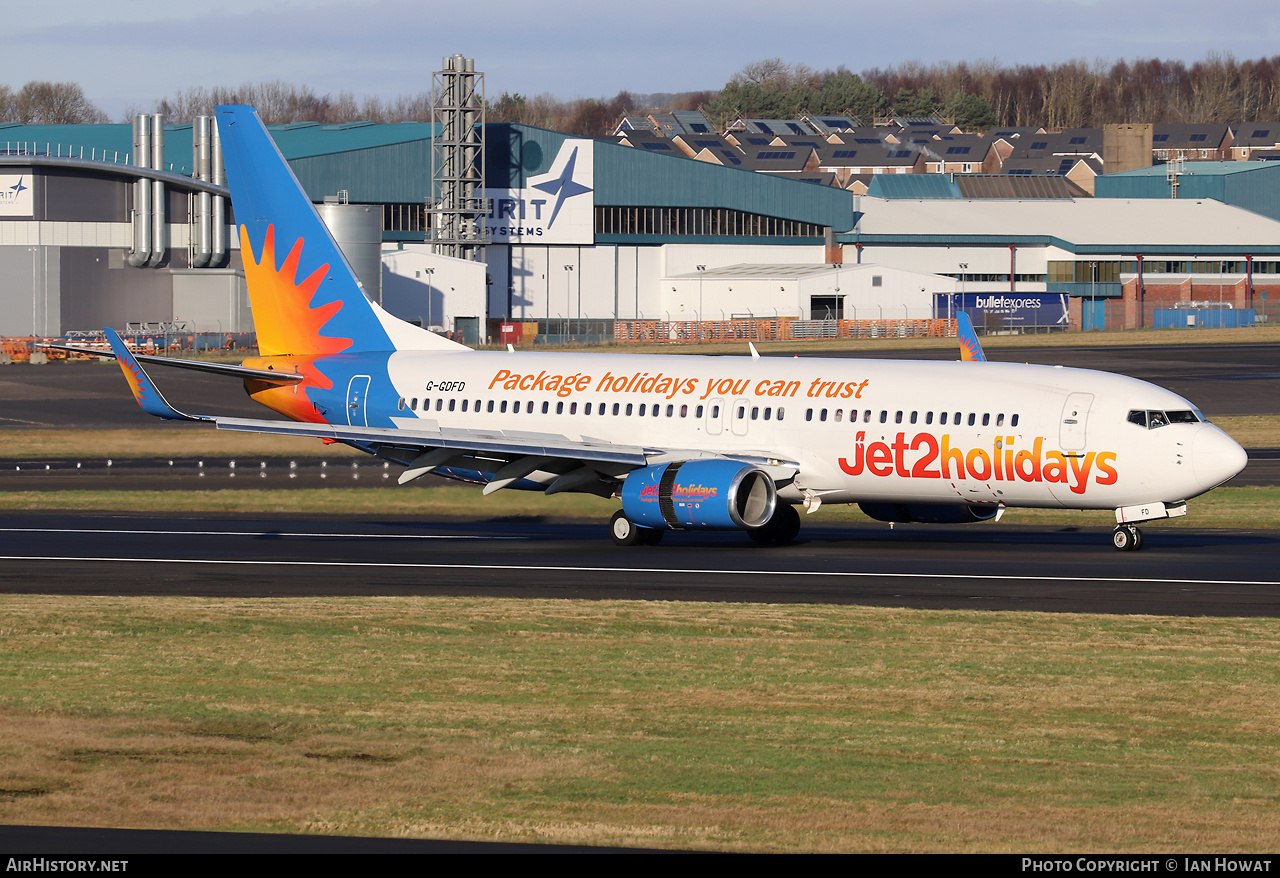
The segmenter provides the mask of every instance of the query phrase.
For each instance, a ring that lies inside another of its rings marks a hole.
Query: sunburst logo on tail
[[[305,240],[298,238],[283,263],[277,270],[275,250],[275,225],[268,225],[260,256],[255,258],[246,227],[241,225],[241,242],[246,276],[260,351],[265,356],[293,354],[322,356],[339,353],[352,345],[353,339],[323,336],[320,331],[342,307],[342,301],[335,301],[312,308],[311,301],[330,268],[326,262],[299,283],[297,274]]]
[[[121,369],[134,396],[136,401],[145,408],[145,401],[147,397],[147,387],[143,381],[140,366],[131,357],[120,362]]]
[[[334,383],[314,363],[319,358],[340,353],[353,345],[353,339],[322,335],[323,328],[344,306],[340,300],[313,307],[311,303],[330,268],[326,262],[301,281],[296,280],[305,240],[298,238],[282,264],[276,268],[275,225],[268,225],[260,255],[255,257],[246,226],[241,225],[241,242],[244,265],[260,352],[264,358],[282,358],[270,363],[272,368],[283,367],[307,376],[299,385],[284,387],[249,382],[252,398],[297,421],[324,422],[307,394],[308,389],[330,390]],[[257,359],[244,364],[267,369],[269,360]]]

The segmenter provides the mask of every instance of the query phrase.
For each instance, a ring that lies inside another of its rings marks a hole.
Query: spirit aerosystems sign
[[[489,209],[485,220],[490,243],[588,244],[594,243],[594,182],[593,141],[589,139],[569,139],[564,141],[549,171],[528,178],[526,189],[484,189]]]
[[[33,201],[30,175],[0,175],[0,216],[33,216]]]

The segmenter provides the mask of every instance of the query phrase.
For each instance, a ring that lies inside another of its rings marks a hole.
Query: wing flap
[[[494,438],[492,433],[451,428],[447,431],[398,429],[230,418],[218,418],[214,420],[219,429],[243,432],[255,432],[315,437],[347,442],[418,448],[450,448],[464,451],[519,456],[534,455],[631,466],[646,466],[646,450],[640,447],[603,444],[590,444],[572,440],[567,437],[541,436],[537,443],[523,438]]]

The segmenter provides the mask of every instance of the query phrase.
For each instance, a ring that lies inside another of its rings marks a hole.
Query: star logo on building
[[[558,178],[539,184],[534,184],[534,188],[552,195],[556,196],[556,201],[550,218],[547,225],[548,229],[552,226],[564,202],[569,198],[594,191],[591,188],[575,182],[573,176],[578,150],[575,146],[563,170]]]
[[[15,197],[28,188],[30,188],[23,185],[23,177],[20,176],[16,185],[9,187],[14,193]]]

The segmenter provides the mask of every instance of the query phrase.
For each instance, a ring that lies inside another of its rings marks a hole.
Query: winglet
[[[977,361],[986,362],[987,358],[982,348],[969,315],[964,311],[956,311],[957,331],[960,343],[962,361]]]
[[[207,421],[213,419],[201,416],[191,416],[177,410],[169,404],[115,331],[108,327],[104,327],[104,334],[110,343],[123,373],[139,405],[148,413],[164,419]]]

